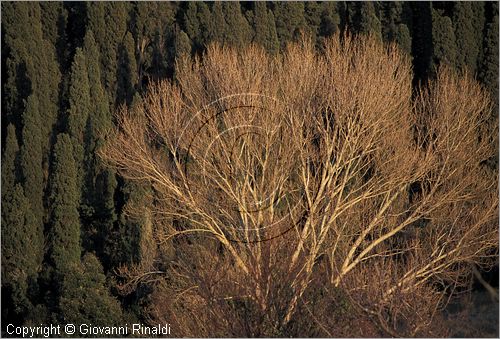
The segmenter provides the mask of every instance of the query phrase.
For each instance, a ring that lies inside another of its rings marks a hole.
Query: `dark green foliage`
[[[38,98],[32,94],[27,100],[26,109],[23,115],[23,123],[22,138],[23,142],[20,153],[21,176],[21,180],[26,197],[29,197],[30,207],[26,213],[32,213],[33,221],[32,232],[43,239],[43,233],[45,216],[44,203],[45,173],[42,166],[43,158],[43,138],[42,131],[40,127],[43,123],[39,109]],[[43,241],[36,246],[30,252],[40,264],[43,258]]]
[[[115,191],[118,185],[114,171],[109,169],[104,169],[95,177],[95,202],[93,206],[93,213],[91,216],[90,224],[85,242],[87,242],[86,248],[93,248],[101,259],[105,269],[109,269],[111,265],[110,253],[106,247],[108,238],[112,236],[113,229],[118,217],[115,211]]]
[[[340,18],[337,7],[337,3],[335,2],[326,1],[321,3],[320,7],[321,13],[321,19],[319,28],[318,32],[319,36],[323,37],[327,37],[332,35],[332,34],[336,33],[339,28],[340,22]]]
[[[121,186],[119,194],[123,196],[124,205],[119,219],[109,231],[108,235],[105,240],[104,252],[110,263],[110,266],[115,267],[122,264],[131,264],[139,261],[141,232],[145,219],[145,215],[140,211],[146,206],[150,205],[153,202],[149,199],[148,190],[145,186],[134,182],[126,181]]]
[[[304,9],[304,2],[274,2],[273,11],[276,27],[276,31],[280,45],[281,50],[283,50],[288,42],[298,38],[301,33],[305,33],[306,23]]]
[[[118,46],[126,34],[128,17],[129,3],[123,2],[87,2],[88,23],[88,27],[93,33],[99,49],[101,62],[101,75],[105,90],[107,91],[110,104],[114,105],[118,102],[116,97],[117,89],[117,66]]]
[[[185,31],[190,38],[199,42],[201,39],[200,21],[198,17],[198,6],[196,2],[188,2],[187,7],[183,16],[183,27]]]
[[[182,30],[178,28],[177,29],[174,33],[174,42],[175,58],[178,59],[183,57],[190,56],[192,50],[191,41],[186,33]]]
[[[411,15],[411,9],[408,3],[400,2],[388,3],[390,2],[380,2],[380,19],[382,26],[382,37],[385,42],[396,42],[401,48],[403,50],[409,54],[411,53],[411,36],[409,27],[411,27],[412,20]]]
[[[83,324],[91,324],[95,326],[124,326],[123,321],[121,308],[119,303],[115,298],[110,295],[108,287],[106,285],[106,278],[102,271],[102,267],[97,257],[93,254],[87,253],[83,257],[81,262],[73,263],[69,268],[70,272],[63,277],[61,296],[59,303],[60,313],[64,323]]]
[[[2,251],[2,289],[10,292],[11,303],[7,312],[23,316],[30,310],[31,304],[28,292],[28,287],[35,282],[40,264],[40,251],[43,247],[43,235],[37,227],[31,211],[30,204],[21,185],[17,183],[18,179],[17,170],[19,149],[16,138],[14,125],[8,125],[4,155],[2,161],[2,188],[1,192],[2,198],[1,223]],[[2,317],[12,316],[12,314],[3,314]],[[38,251],[33,254],[33,250]],[[26,255],[30,253],[34,255]]]
[[[457,66],[457,47],[452,20],[440,10],[432,9],[432,23],[433,31],[432,29],[433,45],[433,71],[442,63],[446,64],[453,67]]]
[[[58,107],[60,74],[55,54],[55,46],[49,41],[45,40],[43,36],[40,7],[38,3],[18,2],[2,3],[2,24],[5,31],[5,43],[8,47],[8,53],[6,63],[6,73],[7,77],[4,87],[6,93],[5,102],[6,113],[9,117],[10,121],[15,123],[17,128],[20,128],[19,119],[24,109],[24,101],[32,92],[37,96],[39,112],[41,119],[44,123],[38,126],[42,138],[37,141],[41,143],[45,165],[49,154],[52,130],[57,119]]]
[[[118,58],[117,81],[117,91],[116,95],[118,103],[130,105],[136,89],[138,81],[138,73],[135,52],[135,43],[131,33],[127,32],[122,43],[119,44],[118,49]]]
[[[477,70],[482,43],[481,38],[484,25],[484,3],[480,2],[467,2],[457,2],[454,4],[453,19],[456,41],[457,46],[467,46],[467,48],[458,48],[456,64],[461,69],[465,69],[474,74]]]
[[[68,36],[67,38],[66,30],[68,15],[66,8],[64,6],[63,2],[40,2],[40,5],[42,12],[41,16],[43,33],[44,38],[56,47],[56,52],[59,63],[61,66],[65,65],[69,56],[69,51],[66,47]]]
[[[358,33],[365,34],[371,34],[381,39],[382,39],[381,23],[378,17],[376,6],[373,2],[350,2],[346,4],[347,10],[347,28],[353,30]]]
[[[69,108],[67,114],[67,130],[72,140],[73,145],[74,157],[77,170],[77,191],[82,193],[82,188],[84,184],[84,163],[85,151],[86,127],[89,115],[93,108],[91,103],[88,71],[84,53],[80,48],[77,48],[72,67],[70,87],[69,90]]]
[[[401,49],[409,54],[411,53],[412,45],[411,33],[407,25],[403,24],[398,24],[397,29],[395,36],[395,41],[401,48]]]
[[[101,78],[101,67],[99,62],[100,54],[93,35],[92,31],[88,31],[85,37],[84,42],[83,50],[85,57],[87,68],[87,72],[90,91],[90,101],[92,105],[89,116],[89,121],[90,129],[89,133],[92,137],[90,149],[94,150],[100,133],[106,130],[112,126],[112,117],[110,108],[107,102],[107,94],[100,80]]]
[[[2,289],[6,289],[10,291],[12,305],[7,306],[12,310],[14,314],[24,316],[32,307],[28,290],[30,286],[36,283],[37,272],[40,267],[40,253],[37,255],[33,250],[39,251],[43,246],[43,235],[39,232],[31,211],[29,199],[24,194],[24,190],[20,184],[16,184],[13,188],[2,188]]]
[[[381,24],[376,11],[374,2],[363,2],[359,4],[359,32],[366,34],[373,34],[381,39]]]
[[[221,43],[225,42],[225,38],[227,27],[226,19],[223,10],[221,1],[217,1],[212,4],[212,19],[214,24],[212,28],[211,40],[216,41]]]
[[[79,202],[79,195],[77,181],[77,169],[73,155],[73,148],[72,141],[69,135],[63,133],[58,135],[53,154],[53,165],[50,189],[50,222],[51,226],[50,237],[50,257],[54,265],[59,272],[65,273],[71,266],[80,261],[80,223],[78,210]]]
[[[174,50],[175,66],[175,70],[173,76],[174,79],[176,79],[178,70],[185,66],[186,60],[190,60],[189,58],[192,52],[192,43],[187,34],[177,26],[174,30]]]
[[[136,56],[137,60],[138,82],[138,90],[142,89],[143,83],[147,81],[146,75],[156,78],[167,76],[173,67],[172,65],[172,55],[167,47],[170,41],[171,32],[170,31],[173,25],[176,6],[173,2],[136,2],[131,13],[131,23],[133,36],[137,47]]]
[[[19,149],[15,127],[15,126],[10,123],[6,130],[6,138],[2,160],[1,173],[1,181],[3,190],[12,189],[19,179],[20,175],[18,169],[19,165],[19,161],[18,157]]]
[[[242,48],[247,45],[250,41],[252,35],[250,26],[248,22],[242,12],[240,4],[238,1],[227,1],[222,3],[222,7],[224,16],[226,21],[224,42],[229,45],[237,47]]]
[[[491,20],[486,24],[485,31],[485,35],[483,45],[483,58],[479,75],[480,78],[492,94],[492,98],[495,98],[497,104],[496,108],[497,118],[498,116],[498,94],[499,96],[498,87],[498,76],[499,72],[498,68],[499,60],[499,45],[498,41],[499,37],[498,24],[499,26],[498,13],[498,4],[493,2],[488,4],[491,15]]]
[[[279,44],[278,37],[276,31],[275,21],[272,12],[268,10],[265,2],[255,2],[255,6],[253,16],[253,27],[255,32],[252,41],[264,47],[268,52],[273,53],[277,53],[279,49]]]

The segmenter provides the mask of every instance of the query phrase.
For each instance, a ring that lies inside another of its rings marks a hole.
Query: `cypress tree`
[[[175,55],[176,59],[178,59],[186,56],[190,56],[191,52],[191,42],[187,34],[182,30],[178,27],[176,28],[174,35],[175,33],[174,43]]]
[[[355,16],[352,23],[355,28],[359,33],[364,34],[371,34],[380,39],[382,39],[381,25],[374,2],[357,2],[354,4],[355,8]]]
[[[68,12],[62,2],[40,2],[40,6],[42,11],[41,17],[42,21],[43,38],[50,42],[51,45],[56,47],[55,50],[61,71],[63,71],[70,51],[67,47],[67,38],[66,29],[68,17]]]
[[[481,49],[481,44],[482,30],[484,26],[484,3],[462,2],[455,2],[453,9],[453,22],[457,45],[462,47],[457,50],[456,60],[457,66],[461,69],[466,69],[473,74],[476,73]]]
[[[286,44],[298,37],[301,32],[305,32],[306,25],[304,9],[304,3],[300,2],[275,2],[273,12],[276,26],[276,30],[281,50],[285,48]]]
[[[270,10],[268,10],[265,2],[255,2],[254,4],[253,27],[255,32],[252,41],[264,47],[268,52],[273,53],[277,53],[279,49],[279,44],[278,37],[276,31],[276,27],[273,14]]]
[[[492,95],[492,99],[496,103],[494,111],[495,118],[498,118],[498,97],[499,93],[498,90],[499,82],[498,77],[499,71],[498,67],[499,61],[499,34],[498,27],[499,23],[498,16],[498,3],[491,2],[487,4],[489,8],[488,9],[491,14],[491,18],[485,26],[485,35],[483,43],[483,57],[479,74],[479,78],[485,85]]]
[[[106,231],[110,226],[104,227],[102,225],[113,225],[116,219],[114,203],[114,194],[117,184],[112,170],[104,167],[96,153],[103,143],[102,136],[105,131],[112,126],[112,117],[106,94],[101,82],[101,71],[99,51],[91,30],[85,35],[83,50],[85,55],[90,93],[89,91],[91,107],[86,126],[85,156],[84,161],[86,175],[85,180],[84,203],[82,207],[83,233],[83,244],[85,248],[94,249],[103,241],[99,238],[106,238]],[[110,184],[107,180],[103,180],[103,178],[113,178]]]
[[[77,190],[81,197],[84,184],[84,178],[85,174],[84,167],[86,128],[87,122],[89,115],[93,108],[91,103],[89,79],[87,66],[84,53],[81,48],[77,48],[74,58],[71,73],[71,78],[69,92],[69,108],[67,114],[67,130],[72,140],[73,144],[74,157],[77,170]]]
[[[170,45],[171,28],[175,20],[174,16],[177,5],[171,2],[134,2],[131,17],[131,23],[133,36],[137,44],[137,56],[138,85],[137,89],[140,90],[148,75],[154,78],[163,77],[172,69],[173,54],[169,49],[165,49],[165,45]]]
[[[112,126],[112,117],[110,108],[108,102],[107,94],[101,82],[101,75],[100,54],[98,47],[94,38],[93,32],[89,30],[86,35],[84,41],[83,52],[85,56],[90,93],[90,98],[91,108],[89,118],[91,127],[91,131],[89,133],[92,139],[92,144],[91,149],[94,150],[99,133],[106,130]]]
[[[110,295],[108,287],[106,285],[106,278],[103,273],[102,266],[97,258],[94,254],[88,253],[83,256],[82,261],[71,265],[71,274],[67,274],[63,280],[60,300],[59,305],[62,319],[67,323],[72,323],[78,326],[81,324],[91,324],[97,326],[123,326],[123,319],[120,304],[115,298]]]
[[[180,69],[182,69],[187,66],[185,61],[191,62],[190,58],[192,50],[192,44],[187,34],[176,25],[174,32],[174,44],[175,68],[173,77],[175,80]]]
[[[38,238],[30,254],[41,264],[43,257],[43,235],[45,214],[43,201],[44,197],[44,172],[42,171],[43,153],[43,133],[41,127],[44,123],[40,111],[38,99],[36,95],[30,95],[28,98],[25,111],[23,114],[23,123],[22,138],[23,142],[20,153],[21,175],[21,179],[26,197],[29,197],[30,205],[30,211],[33,216],[33,223],[32,234]]]
[[[207,44],[214,39],[214,35],[215,27],[218,23],[216,22],[210,9],[206,3],[202,2],[197,2],[197,15],[199,23],[199,35],[196,42],[189,36],[194,43],[196,51],[201,50]]]
[[[380,2],[380,20],[382,27],[382,37],[384,42],[396,42],[401,48],[403,50],[409,54],[411,53],[411,34],[408,25],[411,25],[411,9],[407,3],[399,2]]]
[[[134,96],[138,80],[138,74],[135,53],[135,42],[131,33],[128,31],[122,43],[119,44],[117,82],[117,91],[116,96],[119,104],[124,103],[128,105],[130,104]]]
[[[5,33],[5,42],[8,52],[6,63],[6,82],[3,89],[7,94],[5,98],[5,107],[8,122],[12,122],[21,130],[20,118],[25,106],[25,101],[32,93],[37,96],[39,109],[43,123],[39,127],[42,139],[38,140],[42,147],[43,164],[46,172],[48,168],[48,159],[51,142],[51,135],[58,115],[59,85],[61,78],[54,47],[50,42],[44,39],[41,18],[41,11],[39,3],[20,2],[2,4],[3,15],[2,22]]]
[[[79,195],[77,181],[77,169],[73,155],[73,145],[70,136],[64,133],[57,135],[57,141],[54,147],[53,156],[54,157],[50,191],[50,202],[51,210],[50,221],[51,225],[50,234],[50,257],[57,271],[63,274],[67,273],[73,265],[80,262],[80,223],[78,211],[79,201]]]
[[[432,9],[432,30],[433,52],[433,72],[441,63],[445,63],[452,67],[457,67],[457,49],[456,40],[453,27],[453,23],[449,17],[443,14],[442,10]]]
[[[195,41],[198,45],[201,41],[200,23],[198,16],[198,6],[196,2],[188,2],[183,18],[183,29],[191,40]]]
[[[118,218],[115,207],[115,192],[117,189],[118,183],[114,171],[109,169],[105,169],[96,176],[95,193],[97,198],[94,205],[95,213],[93,219],[92,228],[94,229],[94,233],[92,241],[92,247],[101,259],[105,270],[109,269],[111,267],[116,263],[112,259],[114,254],[107,246],[109,243],[108,239],[114,237],[114,227],[117,222]]]
[[[12,304],[12,312],[11,316],[26,316],[32,307],[31,298],[29,294],[29,288],[36,285],[36,280],[40,264],[40,258],[31,251],[40,249],[43,245],[42,239],[38,233],[38,229],[30,209],[30,204],[24,193],[22,186],[18,184],[9,189],[3,187],[2,191],[2,289],[9,291],[8,296]]]
[[[88,29],[92,30],[94,37],[99,48],[101,63],[101,77],[111,105],[117,104],[117,65],[118,47],[125,35],[127,30],[127,26],[129,3],[119,2],[87,2],[88,24]]]
[[[6,138],[3,155],[1,171],[2,175],[1,179],[3,191],[5,190],[12,189],[19,180],[18,163],[19,147],[18,145],[15,127],[13,124],[9,124],[6,130]]]
[[[313,39],[316,39],[318,35],[319,29],[321,22],[321,14],[322,10],[321,8],[321,4],[315,1],[309,2],[304,2],[304,14],[307,30]]]
[[[326,37],[330,36],[336,32],[339,28],[340,22],[340,17],[337,8],[337,2],[324,1],[326,2],[321,2],[320,8],[321,10],[321,19],[319,28],[318,33],[321,37]]]
[[[227,25],[222,6],[222,3],[219,1],[215,1],[212,5],[212,19],[214,23],[211,38],[212,41],[216,41],[220,43],[226,43],[226,37]]]
[[[14,126],[10,124],[7,129],[7,133],[1,173],[2,179],[2,204],[1,217],[2,227],[1,231],[2,241],[2,289],[10,292],[3,295],[8,297],[9,301],[4,301],[5,308],[2,313],[2,318],[12,321],[13,317],[25,316],[32,306],[28,291],[30,286],[36,283],[37,273],[40,267],[39,251],[43,246],[43,235],[39,234],[30,207],[29,201],[24,194],[22,186],[17,183],[18,179],[17,169],[19,149]]]
[[[406,24],[401,23],[397,26],[395,36],[395,41],[401,48],[404,51],[409,55],[410,55],[412,47],[412,42],[410,30]]]
[[[226,1],[222,3],[223,12],[226,21],[225,32],[225,41],[227,44],[241,48],[247,45],[251,38],[251,31],[250,26],[246,19],[242,13],[240,3],[237,1]]]
[[[86,61],[86,71],[89,87],[89,97],[90,107],[88,117],[85,126],[85,136],[84,169],[85,177],[83,207],[89,217],[93,212],[91,211],[95,199],[99,198],[95,193],[95,183],[96,177],[102,169],[99,159],[96,154],[99,147],[102,142],[100,134],[112,126],[112,118],[106,93],[103,88],[101,81],[100,60],[99,53],[92,31],[88,31],[84,39],[83,53]]]

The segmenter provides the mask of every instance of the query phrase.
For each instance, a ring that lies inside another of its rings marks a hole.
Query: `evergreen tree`
[[[265,2],[255,2],[254,5],[253,23],[253,27],[255,32],[253,38],[253,42],[259,44],[265,48],[268,52],[273,53],[277,53],[279,49],[279,44],[278,37],[276,31],[276,27],[273,14],[270,10],[268,10]]]
[[[251,36],[251,29],[249,24],[246,19],[242,13],[240,3],[237,1],[226,1],[222,3],[223,12],[226,21],[225,32],[225,41],[228,45],[235,46],[241,48],[245,46],[250,42]]]
[[[83,208],[88,217],[93,214],[92,209],[95,199],[99,198],[95,193],[95,182],[97,174],[103,169],[99,159],[96,154],[99,147],[102,143],[102,133],[112,126],[112,118],[106,93],[101,83],[101,75],[98,49],[94,39],[92,31],[88,31],[85,37],[84,42],[83,51],[87,67],[86,71],[89,87],[89,99],[90,107],[88,117],[85,126],[85,138],[84,143],[85,147],[84,164],[85,179],[84,190]]]
[[[297,38],[301,32],[305,32],[306,25],[304,9],[304,3],[300,2],[274,2],[273,14],[275,18],[276,30],[281,50],[283,50],[287,43]]]
[[[54,159],[51,179],[50,204],[51,208],[50,251],[50,257],[56,269],[59,273],[66,274],[74,264],[79,263],[81,251],[80,244],[80,223],[78,211],[79,201],[79,193],[77,189],[77,169],[73,155],[73,146],[70,136],[64,133],[57,135],[57,141],[54,147],[53,155]]]
[[[117,91],[116,96],[119,104],[124,103],[128,105],[130,104],[134,96],[138,80],[138,74],[135,53],[135,42],[131,33],[127,32],[123,41],[119,46],[118,58],[117,87]]]
[[[64,72],[64,67],[69,56],[69,49],[66,48],[67,44],[66,25],[67,25],[68,13],[62,2],[40,2],[40,6],[42,11],[41,17],[42,23],[43,36],[51,45],[56,47],[55,49],[59,63],[60,70]]]
[[[401,2],[380,2],[380,19],[382,27],[382,37],[384,42],[396,42],[401,48],[403,50],[409,54],[411,53],[411,35],[409,27],[411,23],[411,11],[409,4]]]
[[[94,254],[88,253],[83,256],[82,262],[70,264],[71,274],[67,274],[63,279],[61,295],[59,305],[61,316],[65,323],[72,323],[78,326],[81,324],[91,324],[97,326],[123,326],[122,310],[118,301],[110,295],[106,282],[106,278],[102,270],[102,266],[97,258]]]
[[[34,247],[30,250],[29,255],[34,257],[40,265],[43,259],[43,236],[45,213],[43,200],[45,183],[44,180],[44,172],[42,171],[43,153],[43,133],[41,127],[44,123],[41,116],[38,99],[36,95],[30,95],[28,98],[25,111],[23,114],[23,123],[22,138],[23,142],[20,153],[21,175],[21,180],[26,197],[29,197],[30,205],[30,211],[25,211],[25,213],[32,213],[33,220],[33,224],[31,232],[38,240],[34,242]]]
[[[125,36],[127,29],[128,12],[129,3],[123,2],[87,2],[88,24],[88,28],[93,32],[96,42],[99,47],[101,62],[101,74],[104,87],[108,94],[111,106],[117,104],[117,64],[118,48],[119,44]]]
[[[191,46],[191,42],[187,34],[182,30],[178,27],[177,28],[174,33],[175,35],[174,42],[175,56],[176,60],[181,59],[186,56],[190,56],[192,48]]]
[[[326,37],[330,36],[336,32],[339,28],[340,22],[340,17],[338,13],[337,6],[337,2],[324,1],[326,2],[322,2],[320,7],[321,11],[321,19],[319,28],[318,33],[321,37]]]
[[[498,89],[499,83],[499,67],[498,69],[499,61],[499,34],[498,27],[499,23],[498,16],[498,3],[491,2],[493,3],[488,3],[489,11],[492,17],[491,18],[486,25],[485,30],[485,35],[483,43],[483,57],[479,74],[480,79],[488,89],[492,95],[492,98],[496,103],[494,111],[495,118],[498,118],[498,97],[499,93]]]
[[[103,143],[103,132],[112,126],[112,117],[106,94],[100,80],[101,69],[99,51],[91,30],[85,36],[83,49],[86,59],[88,80],[90,87],[90,96],[91,108],[86,127],[85,156],[85,167],[86,177],[85,182],[86,192],[83,206],[81,206],[83,223],[83,242],[84,248],[96,250],[98,254],[103,256],[104,248],[104,240],[112,229],[117,217],[115,211],[114,197],[117,184],[113,170],[105,168],[98,156],[97,152]],[[107,258],[102,256],[103,260]]]
[[[172,2],[135,2],[131,16],[132,24],[132,32],[138,48],[136,52],[138,79],[137,89],[141,90],[143,83],[147,80],[147,76],[151,76],[154,78],[162,78],[168,75],[173,67],[173,53],[166,47],[170,45],[171,31],[175,18],[176,5]]]
[[[452,67],[457,67],[457,47],[452,20],[440,10],[434,9],[432,11],[432,22],[433,60],[433,70],[434,72],[441,63],[445,63]]]
[[[198,6],[196,2],[187,2],[187,7],[184,14],[183,19],[183,29],[191,40],[195,41],[196,45],[201,43],[201,35],[200,22],[198,16]]]
[[[395,36],[395,41],[401,48],[404,51],[410,55],[412,47],[412,43],[411,34],[409,29],[407,25],[401,23],[397,26]]]
[[[304,2],[304,15],[306,24],[307,32],[311,37],[312,39],[316,39],[318,35],[319,29],[321,22],[321,4],[315,1]]]
[[[89,117],[91,128],[89,134],[92,140],[90,149],[93,150],[96,146],[97,139],[101,131],[105,131],[112,126],[112,116],[110,108],[107,102],[107,94],[100,80],[101,76],[100,54],[92,31],[89,30],[85,36],[83,50],[85,57],[87,68],[87,72],[90,91],[90,96],[91,108]]]
[[[457,46],[462,46],[457,51],[457,66],[461,69],[466,69],[473,74],[476,73],[480,56],[482,41],[481,42],[482,30],[484,26],[484,4],[480,2],[479,3],[471,2],[455,2],[453,10],[453,20]]]
[[[17,138],[15,127],[13,124],[9,124],[6,130],[6,139],[5,146],[2,159],[1,174],[2,175],[1,180],[3,191],[5,190],[12,189],[19,180],[18,163],[19,148]]]
[[[105,169],[98,174],[96,178],[96,195],[100,199],[96,199],[94,207],[96,213],[93,215],[92,232],[93,236],[92,245],[102,262],[105,269],[106,270],[112,267],[116,262],[113,261],[113,254],[107,246],[109,242],[107,239],[112,238],[114,234],[114,227],[117,222],[118,218],[115,207],[115,192],[117,189],[118,183],[114,171],[109,169]]]
[[[41,131],[39,142],[42,148],[42,155],[45,172],[48,168],[48,159],[51,142],[51,137],[58,113],[60,73],[54,47],[50,42],[44,39],[41,18],[41,11],[39,3],[20,2],[2,3],[2,24],[5,32],[5,43],[7,48],[6,73],[6,81],[4,85],[4,90],[7,94],[5,98],[6,122],[11,122],[15,124],[17,129],[21,129],[21,117],[25,107],[25,101],[32,93],[37,96],[39,112],[43,123],[38,126]]]
[[[222,3],[219,1],[215,1],[212,5],[212,19],[214,23],[211,38],[211,40],[216,41],[220,43],[226,43],[226,35],[227,25],[222,6]]]
[[[365,34],[372,34],[382,40],[381,24],[379,19],[377,13],[376,5],[372,2],[352,2],[347,4],[347,13],[348,17],[347,22],[349,26],[348,27],[358,33]]]
[[[73,144],[74,157],[77,170],[77,190],[79,193],[79,198],[82,194],[82,190],[84,187],[84,178],[85,174],[84,167],[86,128],[87,122],[89,115],[93,108],[90,94],[90,90],[87,66],[84,53],[81,48],[77,48],[74,58],[71,73],[71,79],[69,91],[69,108],[67,114],[67,131],[72,140]]]
[[[214,40],[214,35],[215,27],[218,23],[214,19],[211,11],[207,4],[203,2],[197,2],[197,14],[199,25],[199,30],[200,32],[196,42],[189,36],[194,43],[196,50],[194,51],[201,51],[210,41]]]
[[[35,285],[38,272],[40,265],[40,261],[33,249],[38,250],[44,246],[36,224],[30,209],[30,203],[23,190],[21,184],[17,184],[10,189],[4,188],[2,191],[2,289],[8,292],[8,301],[4,300],[8,308],[12,307],[12,314],[2,314],[2,318],[7,317],[26,316],[32,307],[31,298],[29,294],[29,288]],[[10,301],[13,305],[8,305]]]
[[[2,240],[2,290],[9,292],[2,295],[7,297],[3,304],[8,306],[1,311],[3,320],[13,321],[15,317],[24,316],[29,312],[32,306],[29,294],[29,287],[35,284],[38,271],[40,267],[40,259],[35,255],[40,255],[39,251],[43,246],[43,235],[38,232],[30,207],[29,201],[24,194],[22,186],[17,183],[18,179],[17,169],[19,149],[14,126],[10,124],[7,129],[7,134],[4,155],[2,161],[2,188],[1,192],[2,200],[1,220],[2,224],[1,232]]]

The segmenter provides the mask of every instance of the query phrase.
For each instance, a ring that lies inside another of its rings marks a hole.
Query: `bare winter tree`
[[[201,59],[178,61],[177,82],[163,81],[152,85],[140,105],[118,112],[119,125],[111,134],[101,155],[125,177],[150,183],[154,190],[154,201],[147,213],[151,216],[150,245],[142,263],[120,271],[127,278],[122,288],[132,288],[140,282],[154,284],[156,293],[150,316],[157,320],[164,318],[178,325],[179,335],[281,335],[298,324],[298,317],[309,316],[321,335],[339,335],[326,307],[319,316],[311,307],[318,298],[337,304],[339,292],[349,304],[375,318],[389,334],[419,335],[431,333],[432,321],[454,288],[468,283],[474,265],[487,266],[496,260],[498,240],[498,194],[496,173],[484,164],[494,155],[497,131],[490,122],[492,104],[483,88],[467,75],[460,76],[443,67],[428,87],[412,92],[411,62],[394,46],[384,47],[375,39],[338,36],[326,42],[324,54],[317,54],[309,41],[291,45],[283,55],[271,56],[255,45],[241,52],[212,44]]]

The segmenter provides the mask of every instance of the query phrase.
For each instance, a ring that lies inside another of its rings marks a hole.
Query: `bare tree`
[[[308,305],[308,289],[342,290],[348,300],[368,314],[375,315],[387,333],[426,334],[437,311],[446,303],[446,290],[465,283],[471,278],[471,263],[486,267],[496,260],[498,240],[498,197],[496,173],[484,164],[494,154],[497,131],[488,121],[492,107],[486,92],[467,75],[457,75],[444,67],[429,85],[413,94],[411,63],[395,46],[382,46],[376,39],[336,36],[326,43],[324,55],[316,53],[310,41],[290,45],[283,55],[271,56],[255,45],[241,52],[212,44],[201,59],[178,62],[177,82],[163,81],[151,85],[141,104],[131,110],[124,108],[118,113],[119,125],[110,135],[101,156],[128,178],[148,182],[154,189],[154,203],[149,210],[153,223],[151,237],[158,245],[159,252],[173,246],[176,253],[170,262],[150,259],[149,264],[123,269],[129,286],[147,279],[156,286],[158,300],[171,306],[163,312],[153,306],[152,313],[157,318],[168,316],[184,329],[186,335],[261,335],[262,326],[282,332],[291,322],[301,305]],[[330,336],[325,316],[315,322]],[[238,311],[252,312],[256,320],[249,320]],[[161,264],[169,273],[154,268]],[[209,327],[210,319],[219,319]],[[266,335],[283,333],[268,331]]]

